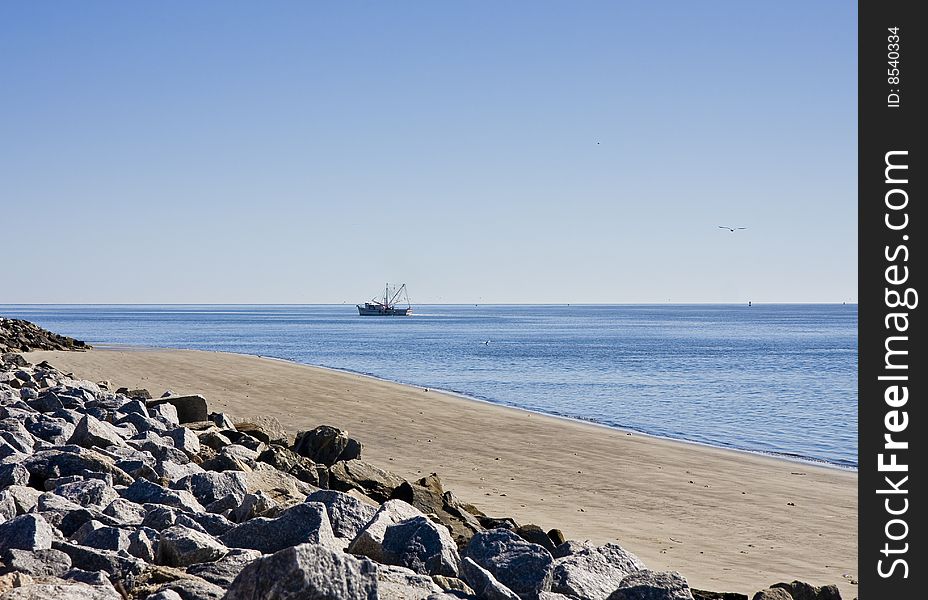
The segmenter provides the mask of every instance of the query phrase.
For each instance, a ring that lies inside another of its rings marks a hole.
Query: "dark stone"
[[[527,541],[540,545],[553,554],[555,549],[555,545],[545,531],[539,526],[532,524],[523,525],[516,529],[515,533]]]
[[[177,417],[180,424],[204,421],[208,420],[207,400],[202,396],[198,395],[187,395],[185,396],[170,396],[152,400],[147,400],[146,405],[149,409],[165,403],[169,404],[175,408],[177,413]]]
[[[352,439],[345,432],[334,427],[322,425],[310,431],[304,431],[297,434],[293,449],[296,453],[309,458],[315,462],[330,466],[340,461],[359,459],[361,454],[361,443]]]
[[[19,572],[28,574],[33,577],[44,576],[61,576],[71,568],[71,560],[67,554],[53,549],[26,550],[18,549],[9,549],[0,556],[0,575],[12,572]]]
[[[632,573],[625,577],[617,589],[608,596],[608,600],[692,600],[692,595],[685,579],[678,573],[673,571],[661,572],[643,569]]]
[[[475,534],[464,551],[464,555],[472,559],[476,564],[490,572],[498,581],[524,599],[537,599],[539,592],[551,590],[553,559],[551,555],[544,547],[526,541],[514,533],[503,529],[496,529]]]
[[[395,474],[384,470],[359,460],[339,461],[329,469],[329,488],[347,492],[353,489],[361,492],[380,503],[390,499],[395,489],[406,481]]]
[[[817,587],[801,581],[795,580],[790,583],[778,583],[771,586],[774,590],[778,588],[788,591],[794,600],[841,600],[840,592],[836,586],[832,585]]]
[[[419,516],[387,527],[382,545],[384,561],[389,564],[405,567],[424,575],[442,575],[450,577],[458,577],[460,559],[456,545],[445,527],[434,523],[424,516]]]

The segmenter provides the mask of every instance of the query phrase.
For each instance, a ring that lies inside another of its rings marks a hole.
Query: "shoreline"
[[[108,344],[98,343],[93,348],[99,351],[126,351],[130,352],[165,351],[186,351],[215,353],[257,358],[330,371],[418,389],[425,389],[464,400],[520,411],[537,415],[606,429],[612,431],[648,437],[652,439],[750,455],[764,457],[807,466],[812,466],[854,473],[859,471],[859,465],[843,465],[816,458],[728,446],[695,440],[660,435],[632,428],[607,424],[572,416],[536,410],[481,397],[462,392],[391,379],[371,373],[324,365],[300,362],[290,359],[265,355],[217,350],[204,350],[185,348],[146,346],[126,344]]]
[[[45,361],[79,376],[133,389],[144,387],[157,396],[166,389],[205,395],[212,409],[243,417],[257,414],[278,418],[289,432],[329,424],[343,429],[364,443],[363,459],[411,480],[436,472],[456,496],[492,515],[515,517],[519,522],[561,528],[569,539],[590,539],[596,543],[617,542],[640,556],[652,568],[679,570],[697,588],[751,594],[778,581],[806,580],[816,585],[837,584],[846,598],[856,597],[857,547],[857,472],[764,455],[620,431],[612,427],[533,412],[484,401],[464,402],[462,397],[362,375],[279,359],[212,351],[154,349],[145,351],[133,350],[99,349],[81,353],[37,352],[25,355],[32,362]]]
[[[440,388],[428,387],[427,390],[468,401],[482,403],[575,423],[597,427],[616,432],[627,433],[664,441],[768,458],[804,465],[857,473],[859,466],[842,465],[815,458],[740,448],[687,439],[660,435],[628,427],[616,426],[576,417],[522,407],[476,396],[462,392]],[[259,358],[315,368],[361,377],[369,378],[378,381],[415,388],[426,388],[418,384],[395,380],[369,373],[340,368],[302,362],[271,356],[213,350],[203,350],[203,352],[214,352]],[[184,350],[177,348],[150,348],[154,350]],[[149,348],[137,347],[141,352]]]

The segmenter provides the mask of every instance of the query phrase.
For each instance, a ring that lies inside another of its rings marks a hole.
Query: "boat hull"
[[[412,312],[412,308],[387,308],[379,306],[371,307],[360,305],[356,305],[360,316],[409,316]]]

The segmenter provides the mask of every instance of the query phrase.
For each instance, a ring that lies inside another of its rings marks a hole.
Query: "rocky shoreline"
[[[203,396],[166,394],[155,398],[146,390],[112,389],[109,383],[86,381],[44,363],[31,365],[19,354],[3,354],[0,367],[0,600],[34,598],[175,599],[452,599],[742,600],[748,596],[693,590],[679,573],[650,571],[640,559],[617,544],[596,545],[567,539],[559,530],[519,523],[509,516],[487,515],[445,488],[437,474],[411,481],[364,461],[362,442],[334,427],[323,425],[292,437],[273,419],[241,421],[233,416],[211,412]],[[754,595],[755,600],[833,600],[841,597],[837,589],[795,582],[777,584]]]
[[[15,352],[27,352],[35,350],[64,350],[69,351],[90,349],[91,346],[80,340],[56,334],[25,320],[0,317],[0,353]]]

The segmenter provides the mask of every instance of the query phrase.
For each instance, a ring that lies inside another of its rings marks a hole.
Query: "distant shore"
[[[599,543],[617,541],[641,556],[652,567],[680,570],[695,587],[750,593],[777,581],[804,580],[819,585],[837,582],[846,598],[856,597],[857,539],[857,474],[851,470],[643,435],[572,419],[554,417],[332,369],[306,366],[277,359],[213,352],[112,347],[83,353],[44,351],[27,354],[29,361],[47,360],[64,371],[130,388],[144,387],[158,395],[166,389],[204,394],[216,409],[242,416],[257,414],[276,417],[291,431],[327,424],[338,426],[364,441],[372,462],[409,478],[437,471],[460,498],[478,504],[485,512],[512,515],[525,522],[563,529],[569,538],[587,538]]]

